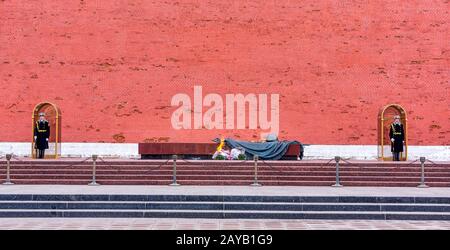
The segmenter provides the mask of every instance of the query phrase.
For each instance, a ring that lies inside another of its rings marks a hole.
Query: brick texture
[[[430,1],[255,1],[127,1],[123,0],[99,1],[20,1],[0,0],[0,111],[6,120],[2,120],[1,141],[29,141],[31,137],[30,119],[33,106],[42,101],[54,102],[61,108],[63,115],[63,140],[69,142],[208,141],[221,135],[248,140],[259,139],[259,130],[173,130],[170,121],[171,114],[177,108],[170,106],[171,97],[177,93],[193,94],[193,85],[202,85],[204,93],[256,93],[280,93],[280,139],[294,139],[313,144],[377,144],[377,110],[389,103],[400,103],[408,112],[410,145],[450,145],[450,87],[449,0]]]

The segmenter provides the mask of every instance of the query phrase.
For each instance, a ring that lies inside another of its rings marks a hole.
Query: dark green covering
[[[225,139],[225,143],[228,147],[233,148],[242,147],[245,151],[247,157],[251,159],[256,154],[260,159],[267,160],[278,160],[283,157],[286,152],[291,144],[299,144],[301,153],[300,154],[300,158],[302,158],[303,147],[300,142],[296,141],[284,141],[258,142],[250,142],[234,140],[230,138]],[[220,142],[220,139],[215,139],[214,142]]]

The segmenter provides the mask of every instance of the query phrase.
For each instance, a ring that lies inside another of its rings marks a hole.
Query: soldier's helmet
[[[44,112],[40,112],[39,115],[40,116],[45,116],[45,113]]]

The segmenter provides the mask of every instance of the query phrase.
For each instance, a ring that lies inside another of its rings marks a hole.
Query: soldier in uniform
[[[49,123],[45,118],[45,113],[39,113],[39,120],[35,123],[34,127],[34,131],[35,149],[37,150],[37,154],[38,158],[44,158],[45,153],[45,149],[49,148],[48,144],[48,140],[50,135],[50,130]]]
[[[393,154],[393,160],[396,161],[400,161],[400,152],[403,152],[403,146],[405,138],[404,130],[403,126],[400,121],[400,116],[396,115],[395,117],[394,115],[394,122],[391,124],[390,131],[389,135],[391,140],[391,151]]]

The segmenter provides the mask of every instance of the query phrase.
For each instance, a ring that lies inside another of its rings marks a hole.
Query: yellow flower
[[[217,150],[219,153],[222,149],[224,145],[224,139],[222,138],[220,143],[218,147],[217,146]]]

